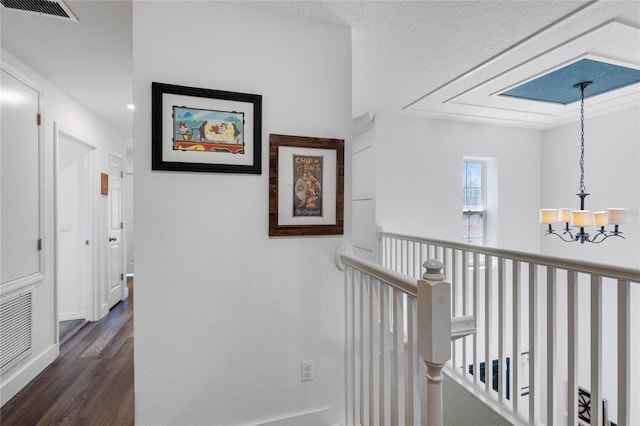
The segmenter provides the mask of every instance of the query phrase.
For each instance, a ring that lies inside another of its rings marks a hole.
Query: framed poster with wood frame
[[[344,140],[271,134],[269,156],[269,236],[343,235],[344,222]]]
[[[181,86],[152,82],[152,170],[161,170],[261,174],[261,95],[250,94]]]

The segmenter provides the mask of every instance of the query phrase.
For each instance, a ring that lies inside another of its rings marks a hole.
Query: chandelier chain
[[[580,189],[581,193],[585,193],[584,174],[584,91],[585,85],[581,83],[581,107],[580,112],[581,120],[580,124],[581,130],[581,147],[580,162],[579,161],[581,173],[579,190]]]

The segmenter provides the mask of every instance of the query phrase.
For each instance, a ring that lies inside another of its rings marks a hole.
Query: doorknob
[[[109,242],[116,241],[117,241],[117,238],[113,237],[109,237]]]

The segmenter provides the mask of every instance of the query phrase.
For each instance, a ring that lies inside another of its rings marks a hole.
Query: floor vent
[[[0,372],[8,368],[28,354],[31,350],[32,336],[32,293],[28,292],[1,302],[0,304]]]
[[[49,16],[77,22],[77,19],[66,4],[61,0],[0,0],[0,4],[9,9]]]

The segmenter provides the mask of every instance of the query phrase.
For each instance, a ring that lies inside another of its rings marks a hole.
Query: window
[[[465,159],[463,163],[463,186],[462,190],[463,194],[463,241],[467,243],[479,245],[484,245],[484,241],[486,226],[486,161],[478,160]]]

